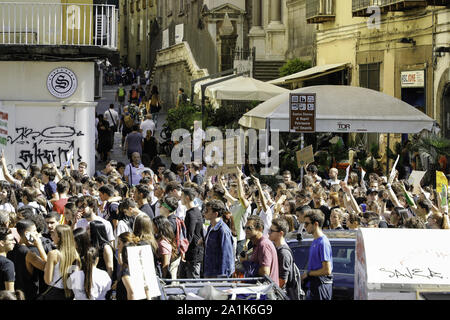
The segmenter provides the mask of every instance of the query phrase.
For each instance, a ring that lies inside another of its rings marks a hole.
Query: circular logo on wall
[[[65,98],[69,97],[74,94],[77,88],[77,79],[75,74],[70,70],[66,68],[61,67],[53,70],[49,75],[47,81],[47,87],[50,93],[54,96],[58,98]]]

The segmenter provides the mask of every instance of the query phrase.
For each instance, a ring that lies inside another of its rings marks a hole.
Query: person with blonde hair
[[[47,285],[49,285],[49,289],[41,296],[42,300],[72,300],[72,292],[68,285],[68,280],[70,273],[80,267],[81,263],[79,255],[77,251],[72,229],[69,225],[58,225],[52,235],[52,239],[58,248],[51,251],[48,254],[44,272],[44,279]]]
[[[338,208],[335,208],[331,210],[330,221],[330,229],[337,230],[343,230],[342,224],[343,220],[344,214],[342,210]]]

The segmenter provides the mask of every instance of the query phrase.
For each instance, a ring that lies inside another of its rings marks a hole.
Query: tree
[[[286,62],[279,70],[279,73],[281,77],[289,75],[308,69],[312,67],[312,65],[311,61],[303,61],[298,58],[296,58]]]

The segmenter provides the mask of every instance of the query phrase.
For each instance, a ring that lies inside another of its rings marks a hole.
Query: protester
[[[225,213],[225,206],[221,200],[212,200],[206,203],[204,217],[210,222],[204,242],[204,250],[203,273],[205,278],[230,277],[235,270],[235,257],[233,249],[233,243],[231,231],[221,218]]]
[[[314,240],[309,250],[308,271],[300,276],[308,289],[306,294],[308,300],[331,300],[332,296],[332,286],[333,280],[332,275],[333,263],[331,246],[329,240],[323,232],[322,227],[325,219],[324,214],[319,210],[315,209],[306,213],[304,220],[305,226],[308,233],[314,235]]]
[[[253,246],[253,251],[251,256],[248,256],[248,253],[241,257],[241,262],[248,261],[255,263],[255,272],[254,276],[269,276],[275,283],[279,283],[279,273],[277,252],[274,245],[263,232],[264,228],[264,222],[260,217],[253,215],[248,218],[245,228],[246,238],[252,242]]]

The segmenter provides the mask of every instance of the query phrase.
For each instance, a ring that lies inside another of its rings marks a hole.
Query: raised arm
[[[252,175],[251,176],[255,182],[256,187],[257,186],[259,193],[259,195],[263,210],[266,212],[267,212],[269,208],[267,199],[265,196],[260,183],[259,179]]]
[[[244,190],[243,185],[242,179],[243,173],[238,166],[237,169],[237,174],[238,192],[239,200],[241,204],[242,204],[244,208],[248,208],[248,207],[250,204],[250,202],[246,199]]]
[[[2,164],[2,169],[4,177],[9,183],[14,184],[15,182],[15,180],[9,172],[6,165],[6,160],[5,160],[3,152],[2,152],[0,160]]]

